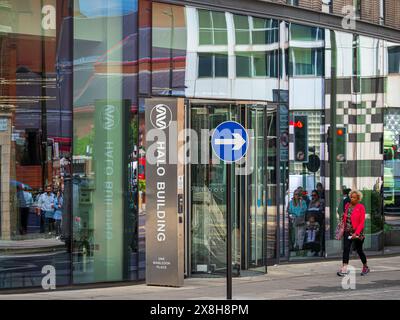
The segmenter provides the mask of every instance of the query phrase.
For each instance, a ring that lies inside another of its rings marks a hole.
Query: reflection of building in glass
[[[388,0],[382,8],[379,1],[358,1],[358,34],[349,30],[338,31],[342,16],[341,6],[354,1],[265,1],[255,8],[256,1],[236,1],[232,8],[197,7],[148,1],[47,1],[44,9],[39,0],[0,0],[0,152],[1,156],[0,257],[0,272],[7,281],[0,281],[0,288],[41,286],[40,269],[48,263],[57,267],[57,284],[145,280],[147,239],[154,236],[146,220],[154,214],[148,206],[151,195],[149,124],[145,117],[150,102],[179,105],[183,109],[178,127],[192,129],[190,137],[182,138],[193,147],[186,153],[199,161],[181,167],[177,179],[181,194],[176,194],[177,206],[167,213],[169,217],[180,217],[185,229],[184,272],[188,277],[198,273],[217,275],[225,271],[227,192],[232,196],[233,266],[237,275],[252,271],[264,271],[266,265],[287,261],[339,256],[341,244],[333,237],[343,206],[342,188],[361,189],[367,211],[365,249],[378,254],[399,245],[400,179],[399,153],[400,117],[400,38],[395,28],[400,28],[400,1]],[[225,165],[213,161],[213,153],[208,142],[210,131],[225,120],[236,120],[252,133],[247,160],[228,171]],[[302,162],[295,159],[296,142],[294,117],[307,116],[307,121]],[[54,193],[41,198],[47,185],[63,191],[63,200]],[[314,152],[320,159],[319,167],[314,171],[307,163]],[[276,8],[289,3],[291,15],[283,17]],[[301,8],[334,14],[313,16]],[[232,177],[232,189],[227,191],[226,178]],[[248,170],[246,175],[235,175],[237,169]],[[302,24],[299,17],[310,18],[306,26]],[[299,192],[299,206],[291,199]],[[337,138],[337,129],[342,129],[344,136]],[[61,208],[50,208],[62,202]],[[6,252],[13,252],[12,260]]]
[[[302,115],[307,116],[308,122],[308,147],[310,148],[314,147],[316,151],[310,151],[309,149],[309,154],[317,154],[321,159],[324,155],[321,151],[321,145],[323,148],[323,140],[321,140],[321,134],[324,134],[321,131],[324,127],[323,117],[322,119],[321,111],[295,111],[292,115]],[[297,175],[301,175],[303,172],[303,164],[299,163],[293,162],[294,167],[290,170],[291,174]],[[320,171],[316,172],[316,178],[319,180]]]
[[[228,99],[273,100],[273,91],[279,88],[278,74],[282,78],[281,89],[286,87],[283,75],[287,73],[283,50],[278,50],[281,46],[279,42],[279,33],[284,31],[284,24],[279,24],[277,20],[256,18],[239,15],[187,8],[186,13],[187,20],[194,22],[187,25],[187,33],[193,36],[188,38],[187,49],[186,88],[185,96],[192,96],[215,97]],[[285,41],[281,39],[282,46]],[[280,58],[282,63],[278,63]]]
[[[63,197],[68,203],[68,178],[71,172],[68,160],[71,156],[71,96],[66,90],[72,78],[70,67],[71,58],[66,50],[69,45],[66,34],[57,33],[57,28],[66,27],[62,18],[67,15],[67,6],[55,1],[48,1],[47,6],[42,8],[40,1],[3,1],[0,5],[0,105],[1,112],[0,121],[1,176],[0,239],[0,264],[12,273],[14,266],[22,272],[11,279],[14,286],[24,286],[23,275],[28,272],[32,273],[30,280],[31,285],[40,285],[40,280],[34,279],[33,272],[40,272],[40,268],[33,259],[29,261],[25,260],[18,255],[10,259],[5,252],[18,250],[25,255],[34,252],[54,252],[58,258],[66,254],[69,234],[67,216],[61,229],[61,210],[68,209],[69,204],[63,205]],[[55,194],[45,203],[41,197],[47,184]],[[63,275],[58,278],[59,283],[66,283],[68,276]],[[51,259],[42,257],[43,264],[51,264]],[[51,210],[46,214],[43,209],[46,208]],[[69,267],[64,266],[67,274]],[[6,271],[5,275],[5,280],[9,275]]]

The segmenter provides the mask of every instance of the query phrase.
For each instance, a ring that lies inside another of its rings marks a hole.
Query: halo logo
[[[163,104],[159,104],[155,106],[154,106],[151,112],[150,117],[151,124],[152,124],[154,128],[163,130],[169,127],[171,123],[172,119],[172,113],[170,109],[167,105]]]
[[[119,117],[117,108],[113,105],[106,105],[100,114],[101,120],[104,130],[109,131],[113,129],[119,125]]]

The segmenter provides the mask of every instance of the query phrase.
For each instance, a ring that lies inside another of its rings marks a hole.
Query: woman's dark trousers
[[[350,234],[347,232],[344,233],[343,255],[343,263],[348,265],[349,261],[350,253],[353,242],[354,242],[354,246],[364,266],[367,264],[367,259],[362,247],[364,242],[364,238],[363,240],[355,239],[348,239],[348,238]]]

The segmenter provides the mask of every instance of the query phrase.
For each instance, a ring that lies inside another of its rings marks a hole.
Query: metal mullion
[[[244,205],[245,211],[244,215],[245,229],[246,234],[245,235],[245,269],[249,269],[249,248],[250,250],[249,241],[250,228],[249,217],[250,213],[249,202],[249,183],[250,175],[246,175],[244,181],[245,193],[244,191],[245,198]],[[248,110],[247,106],[245,106],[244,117],[244,123],[246,128],[248,129],[249,123],[248,114]],[[250,152],[250,158],[251,156],[251,150]],[[246,162],[250,159],[248,158],[246,161]],[[247,166],[248,162],[246,165]]]
[[[192,273],[191,258],[192,251],[191,242],[191,214],[190,216],[192,203],[191,198],[191,163],[192,155],[190,152],[190,160],[185,166],[185,174],[184,172],[185,179],[184,184],[185,182],[185,190],[186,194],[185,199],[186,223],[186,227],[184,231],[184,235],[186,248],[184,251],[186,255],[185,264],[186,270],[186,274],[189,278]],[[185,128],[191,128],[191,108],[190,101],[186,99],[185,107],[186,105],[186,111],[185,122],[186,120]],[[189,138],[189,142],[191,145],[191,138]]]
[[[249,16],[249,29],[250,36],[249,38],[251,46],[253,43],[253,36],[254,24],[253,17],[251,16]]]
[[[214,24],[212,11],[210,10],[209,12],[210,16],[211,26],[212,40],[212,44],[215,45],[215,41],[214,28]]]
[[[268,106],[264,105],[263,107],[264,127],[264,146],[266,153],[264,156],[264,173],[263,177],[265,190],[263,190],[263,196],[265,193],[264,206],[264,224],[265,236],[263,237],[264,241],[263,245],[265,246],[265,250],[263,250],[263,263],[265,267],[265,272],[267,272],[267,268],[268,260],[267,256],[268,248],[268,238],[267,240],[268,232],[268,204],[267,206],[268,200],[268,175],[267,177],[268,169],[268,132],[267,128],[268,116],[267,110]]]

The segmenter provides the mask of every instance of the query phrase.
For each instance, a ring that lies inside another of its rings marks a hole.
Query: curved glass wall
[[[206,43],[200,39],[204,34],[202,27],[196,28],[206,11],[187,7],[186,12],[188,42],[187,46],[185,92],[186,97],[247,100],[254,99],[271,103],[289,103],[289,148],[288,179],[282,178],[287,174],[285,157],[280,154],[281,164],[280,176],[286,190],[283,197],[285,215],[275,215],[280,224],[281,254],[290,259],[317,258],[340,255],[341,243],[334,239],[334,231],[343,211],[343,201],[347,191],[359,189],[364,195],[363,202],[367,211],[365,248],[371,253],[383,253],[385,243],[389,247],[397,228],[396,219],[392,217],[396,208],[393,202],[395,190],[395,165],[386,161],[385,174],[381,169],[388,143],[395,147],[395,133],[390,139],[383,124],[391,122],[391,127],[395,126],[395,116],[390,111],[384,111],[390,100],[395,105],[395,81],[399,63],[397,45],[386,41],[344,32],[228,13],[215,15],[222,21],[225,17],[226,23],[220,31],[227,34],[227,40],[217,44],[210,41]],[[305,205],[297,212],[291,208],[292,198],[297,189]],[[213,11],[207,11],[209,17],[213,16]],[[381,193],[384,188],[386,196]]]
[[[399,163],[400,159],[399,154],[400,120],[399,115],[400,93],[397,89],[400,84],[400,44],[388,43],[388,74],[386,82],[387,87],[386,104],[387,108],[384,112],[384,132],[383,141],[384,163],[383,184],[381,192],[383,198],[384,210],[384,235],[385,253],[391,253],[396,252],[396,248],[400,243],[400,235],[399,194],[399,178],[400,174],[399,167]]]
[[[0,1],[0,191],[0,289],[24,287],[50,287],[69,284],[71,279],[71,257],[70,208],[72,127],[71,98],[70,91],[72,77],[70,47],[71,28],[70,9],[67,2],[30,0],[26,1]]]
[[[73,112],[74,116],[73,185],[73,245],[74,283],[85,283],[139,279],[138,222],[137,208],[138,186],[138,173],[140,160],[138,146],[138,112],[137,89],[138,85],[137,68],[138,53],[137,49],[138,29],[138,1],[100,1],[95,3],[81,0],[74,8],[74,65]]]
[[[365,248],[371,253],[395,252],[400,243],[398,177],[400,118],[400,45],[380,39],[316,27],[204,8],[187,7],[147,1],[72,1],[6,0],[0,3],[0,288],[40,286],[48,268],[54,267],[56,285],[143,279],[145,266],[146,176],[144,98],[151,96],[177,96],[196,101],[190,120],[195,130],[209,129],[231,116],[255,130],[254,171],[247,177],[235,178],[234,263],[238,270],[263,266],[278,258],[277,251],[285,260],[337,256],[342,244],[334,238],[334,230],[342,214],[346,190],[360,189],[367,212]],[[213,272],[225,268],[224,191],[225,168],[212,164],[195,165],[191,170],[191,201],[186,210],[191,264],[189,272]],[[300,205],[291,206],[295,191],[298,195]],[[209,108],[204,100],[217,102]]]

